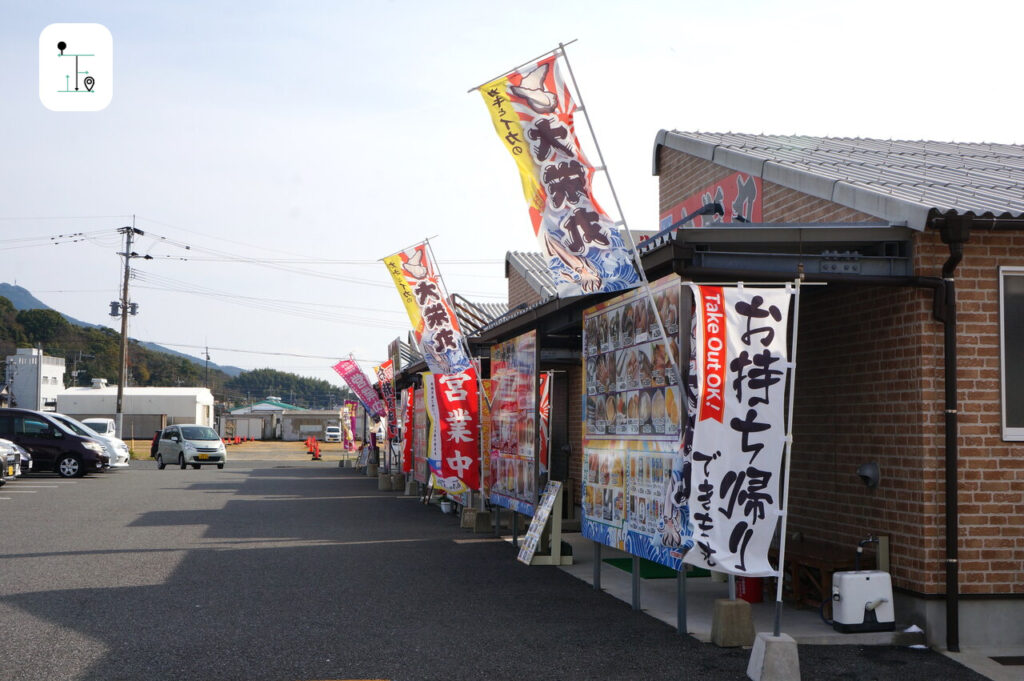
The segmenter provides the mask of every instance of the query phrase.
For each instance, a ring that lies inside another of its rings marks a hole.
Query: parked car
[[[53,413],[49,415],[57,420],[70,430],[83,437],[90,437],[97,441],[102,445],[110,463],[106,466],[109,467],[119,459],[126,462],[129,457],[126,444],[124,451],[119,451],[114,442],[101,436],[82,422],[63,414],[57,413]],[[121,468],[128,463],[122,463]]]
[[[128,467],[131,456],[131,452],[124,440],[116,436],[115,420],[107,418],[87,418],[81,420],[81,423],[96,433],[98,438],[111,446],[116,456],[111,457],[110,468],[116,468]]]
[[[5,439],[0,439],[0,462],[2,462],[2,466],[0,466],[0,487],[15,478],[16,463],[20,458],[16,450],[13,442]]]
[[[36,472],[51,470],[64,477],[78,477],[92,471],[102,470],[110,461],[102,443],[93,437],[77,433],[49,413],[17,408],[0,408],[0,437],[13,441],[28,451],[33,460],[33,467]]]
[[[340,426],[326,426],[325,431],[324,442],[342,442],[342,434]]]
[[[161,432],[156,456],[158,469],[162,469],[169,463],[176,462],[182,470],[189,465],[196,469],[204,465],[217,465],[218,469],[222,469],[226,461],[226,449],[221,439],[211,427],[196,424],[169,425]]]
[[[12,443],[20,455],[20,462],[16,469],[15,476],[19,477],[24,474],[32,471],[33,467],[33,460],[30,453],[25,449],[16,443]]]

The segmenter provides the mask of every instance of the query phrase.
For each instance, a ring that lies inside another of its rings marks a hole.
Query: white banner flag
[[[790,365],[787,330],[791,297],[791,289],[701,286],[691,285],[696,303],[695,344],[697,383],[697,402],[692,442],[689,511],[695,546],[687,554],[684,562],[724,572],[749,576],[771,576],[777,574],[767,559],[780,512],[782,464],[786,435],[786,388]]]

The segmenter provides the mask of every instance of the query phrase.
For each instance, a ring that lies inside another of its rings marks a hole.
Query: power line
[[[147,341],[147,342],[158,345],[173,347],[196,348],[200,349],[208,347],[211,350],[223,352],[234,352],[248,354],[254,354],[274,356],[284,356],[311,359],[322,359],[336,361],[342,358],[338,356],[322,356],[280,352],[264,351],[258,351],[219,347],[200,345],[194,345],[156,341]],[[355,358],[355,361],[366,363],[380,363],[385,360],[373,359],[363,359]]]

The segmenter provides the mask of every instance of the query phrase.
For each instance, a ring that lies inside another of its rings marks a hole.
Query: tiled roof
[[[529,252],[509,251],[506,255],[506,277],[510,266],[517,271],[538,295],[540,300],[556,296],[556,290],[552,278],[548,258],[539,252]]]
[[[892,140],[663,131],[656,138],[654,162],[657,175],[658,147],[666,146],[713,162],[893,222],[905,222],[911,227],[923,230],[931,213],[953,213],[1016,220],[1024,219],[1024,145]]]

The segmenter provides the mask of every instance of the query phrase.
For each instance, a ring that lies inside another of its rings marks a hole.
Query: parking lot
[[[522,566],[510,545],[460,530],[456,520],[397,492],[378,492],[376,481],[329,461],[313,462],[292,442],[290,450],[243,453],[238,446],[226,469],[157,469],[153,461],[133,461],[129,469],[65,481],[50,473],[22,478],[0,490],[4,527],[0,581],[0,616],[5,637],[0,652],[1,677],[21,680],[84,679],[306,680],[311,679],[745,679],[749,650],[718,648],[675,633],[674,629],[556,568]],[[934,652],[882,647],[806,646],[800,652],[804,678],[933,680],[982,678]]]

